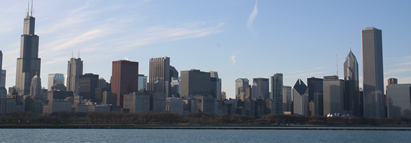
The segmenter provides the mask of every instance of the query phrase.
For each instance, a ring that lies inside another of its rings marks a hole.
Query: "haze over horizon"
[[[338,60],[338,76],[343,79],[343,62],[351,49],[357,58],[360,71],[360,86],[362,86],[362,70],[361,31],[367,27],[375,27],[382,30],[385,83],[387,78],[393,77],[398,78],[399,83],[411,83],[411,29],[407,28],[411,24],[411,20],[406,18],[411,14],[411,1],[392,2],[386,1],[226,1],[164,1],[148,0],[134,1],[130,0],[112,1],[57,1],[35,0],[33,15],[36,19],[36,35],[40,36],[39,53],[41,60],[41,70],[42,86],[47,87],[48,73],[60,73],[67,74],[67,62],[72,56],[77,57],[79,50],[84,64],[84,73],[95,73],[109,81],[111,75],[112,61],[128,59],[139,62],[139,73],[148,76],[150,58],[169,56],[172,64],[178,71],[194,69],[217,71],[222,81],[222,91],[227,92],[227,98],[234,98],[235,79],[240,78],[248,78],[252,83],[252,78],[262,77],[268,78],[276,73],[284,73],[284,85],[293,86],[299,77],[305,82],[307,77],[320,77],[336,74],[336,60]],[[27,0],[11,1],[0,0],[0,49],[3,53],[3,69],[7,70],[6,88],[15,85],[16,61],[20,53],[20,36],[23,32],[23,23],[27,10]]]

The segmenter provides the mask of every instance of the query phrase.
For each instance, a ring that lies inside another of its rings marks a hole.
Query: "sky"
[[[384,78],[396,77],[402,83],[411,83],[411,18],[411,1],[403,0],[394,1],[366,0],[356,0],[334,1],[317,0],[305,1],[301,0],[289,1],[265,0],[230,0],[226,1],[216,0],[169,0],[165,1],[151,0],[118,0],[114,1],[86,0],[57,1],[53,0],[34,0],[33,15],[36,19],[36,35],[40,36],[39,47],[39,58],[41,58],[41,70],[42,86],[47,87],[48,73],[60,73],[67,74],[67,64],[70,58],[79,56],[83,61],[83,73],[94,73],[109,81],[111,75],[112,61],[128,59],[139,62],[139,73],[148,75],[150,58],[169,56],[172,64],[179,71],[194,69],[205,71],[217,71],[222,81],[222,91],[226,92],[228,98],[235,98],[235,79],[240,78],[248,78],[252,83],[252,78],[268,78],[276,73],[283,73],[284,85],[293,86],[300,77],[305,83],[307,78],[333,75],[344,76],[343,65],[345,58],[351,49],[359,61],[360,85],[362,84],[362,55],[361,30],[371,26],[382,30],[383,46]],[[16,62],[20,52],[20,38],[23,32],[23,21],[27,12],[27,0],[0,0],[0,49],[3,53],[3,69],[7,70],[6,88],[15,85]]]

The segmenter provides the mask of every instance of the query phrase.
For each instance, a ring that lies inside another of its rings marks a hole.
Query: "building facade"
[[[343,109],[343,105],[344,85],[344,81],[339,79],[338,80],[338,76],[324,76],[323,85],[323,114],[325,115],[330,113],[331,114],[337,113],[344,114],[345,114],[344,110]]]
[[[235,85],[235,95],[236,99],[244,101],[245,97],[245,91],[246,89],[249,85],[249,80],[246,78],[238,78],[237,80],[236,78]]]
[[[83,73],[83,60],[82,62],[81,58],[71,58],[69,62],[68,60],[67,76],[66,85],[68,91],[71,91],[77,95],[78,95],[78,91],[79,87],[78,83],[79,75],[80,77]]]
[[[211,81],[210,74],[209,72],[205,72],[198,70],[192,69],[188,71],[181,71],[180,91],[180,93],[181,97],[185,97],[186,98],[190,95],[194,95],[211,96]]]
[[[118,60],[120,61],[113,61],[112,71],[111,84],[111,91],[112,93],[117,95],[117,106],[123,106],[123,95],[135,92],[138,92],[138,68],[139,64],[138,62],[122,60]]]
[[[257,86],[257,93],[258,93],[260,98],[263,99],[269,99],[269,79],[265,78],[253,78],[253,85],[256,84]]]
[[[99,79],[99,75],[94,74],[90,73],[86,73],[86,74],[79,76],[79,81],[78,79],[79,85],[79,96],[82,96],[84,100],[85,99],[90,100],[93,102],[97,102],[96,99],[100,99],[101,101],[101,97],[96,97],[101,95],[95,93],[97,87],[98,89]]]
[[[16,77],[16,88],[19,95],[27,95],[30,93],[31,79],[36,75],[40,75],[40,70],[41,60],[38,56],[39,46],[39,36],[35,35],[35,19],[28,11],[27,14],[26,18],[24,18],[24,31],[22,36],[21,34],[21,41],[20,56],[17,60]]]
[[[308,107],[308,88],[305,84],[301,79],[298,79],[293,88],[293,114],[298,115],[307,115],[309,110]]]
[[[370,27],[362,30],[362,51],[363,57],[362,55],[363,61],[363,91],[364,117],[386,117],[385,112],[386,107],[385,106],[384,88],[383,65],[382,40],[382,34],[381,30],[373,27]]]
[[[56,84],[64,84],[64,74],[60,73],[52,73],[48,75],[48,88],[46,88],[50,91],[51,91],[51,87]]]
[[[272,109],[275,111],[273,112],[278,114],[283,113],[283,90],[283,74],[281,73],[277,73],[272,76],[271,77],[271,99],[275,100],[274,101],[274,108]]]
[[[162,57],[158,58],[152,58],[150,59],[149,70],[149,78],[148,89],[149,91],[153,91],[155,85],[154,85],[158,78],[158,80],[160,80],[163,85],[163,93],[167,96],[165,97],[169,97],[171,93],[170,92],[170,85],[171,79],[170,72],[171,74],[170,58],[168,57]]]
[[[344,99],[344,110],[350,110],[354,116],[363,116],[362,110],[362,105],[360,97],[359,86],[359,72],[358,63],[355,55],[354,55],[351,50],[345,59],[344,66],[344,80],[345,84]]]
[[[390,118],[411,118],[411,84],[390,84],[387,88],[388,108],[387,106],[388,111],[387,111],[389,119]]]

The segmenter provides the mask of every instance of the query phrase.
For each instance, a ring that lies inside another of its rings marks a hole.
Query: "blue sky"
[[[172,0],[165,1],[149,0],[118,0],[114,1],[82,0],[61,1],[35,0],[33,14],[36,19],[36,33],[40,38],[40,49],[42,86],[47,88],[47,74],[52,73],[67,73],[67,62],[72,56],[72,51],[76,58],[80,50],[84,65],[84,73],[95,73],[109,81],[112,61],[126,59],[140,62],[140,74],[148,74],[149,58],[167,56],[171,58],[171,64],[179,70],[199,69],[204,71],[215,70],[222,79],[222,90],[227,92],[228,97],[234,97],[234,83],[236,78],[254,78],[261,77],[268,78],[276,73],[284,73],[284,85],[294,85],[298,78],[305,80],[309,77],[320,77],[336,74],[336,58],[338,54],[338,76],[343,77],[343,62],[351,47],[359,62],[360,70],[360,77],[362,81],[361,30],[367,27],[381,28],[383,36],[384,78],[397,77],[400,83],[411,83],[411,18],[411,1],[388,1],[366,0],[327,1],[323,0],[301,1],[250,0],[214,1]],[[0,0],[0,48],[3,52],[3,69],[7,70],[6,86],[11,88],[15,83],[16,60],[19,56],[20,48],[20,36],[23,31],[23,20],[27,11],[27,0]]]

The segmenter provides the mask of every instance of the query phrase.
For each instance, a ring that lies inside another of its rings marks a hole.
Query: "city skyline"
[[[84,64],[84,73],[95,73],[106,79],[110,79],[111,73],[111,62],[116,60],[129,59],[140,63],[141,74],[149,75],[149,58],[163,57],[167,56],[171,58],[175,67],[180,71],[194,69],[218,71],[220,78],[225,81],[222,86],[222,91],[226,92],[228,98],[234,98],[235,78],[246,78],[251,79],[259,77],[268,78],[275,73],[284,73],[284,85],[292,86],[295,80],[300,78],[305,82],[308,77],[321,77],[335,74],[335,55],[338,54],[338,76],[342,78],[342,69],[345,56],[351,44],[353,53],[357,55],[360,65],[360,87],[362,83],[361,30],[367,27],[376,27],[384,31],[383,39],[384,67],[384,82],[391,77],[399,78],[400,83],[410,83],[411,60],[409,43],[410,31],[401,27],[411,24],[410,20],[402,19],[400,15],[410,13],[406,7],[411,2],[406,2],[394,4],[382,2],[378,4],[372,3],[376,8],[365,7],[359,11],[359,7],[367,2],[303,2],[308,4],[303,7],[297,6],[291,2],[239,2],[235,4],[228,2],[203,3],[197,2],[174,2],[171,7],[182,7],[188,3],[194,7],[187,8],[192,15],[182,11],[165,8],[171,3],[163,3],[154,1],[124,2],[89,2],[75,1],[66,3],[34,1],[34,11],[33,15],[36,19],[36,34],[40,36],[39,56],[42,60],[41,77],[44,88],[49,73],[66,73],[67,69],[65,64],[72,56],[72,52],[80,50]],[[7,70],[6,88],[15,85],[16,58],[18,58],[22,23],[27,7],[27,2],[6,2],[0,6],[0,16],[8,20],[0,23],[0,46],[3,53],[3,69]],[[132,13],[151,12],[158,11],[152,15],[126,15]],[[218,16],[218,12],[222,12],[223,8],[230,7],[231,12],[226,12]],[[206,9],[197,8],[204,5],[208,8],[216,9],[215,13]],[[366,16],[381,15],[380,20],[373,17]],[[136,24],[142,25],[131,29],[126,29]],[[338,10],[322,7],[333,6]],[[174,17],[173,14],[182,14],[181,17]],[[93,21],[100,17],[104,18],[100,21]],[[305,10],[309,10],[304,15],[300,12]],[[329,10],[329,14],[319,12]],[[292,24],[304,21],[304,24]],[[232,14],[239,15],[231,18]],[[162,17],[168,15],[172,18]],[[276,53],[274,57],[270,53]]]

